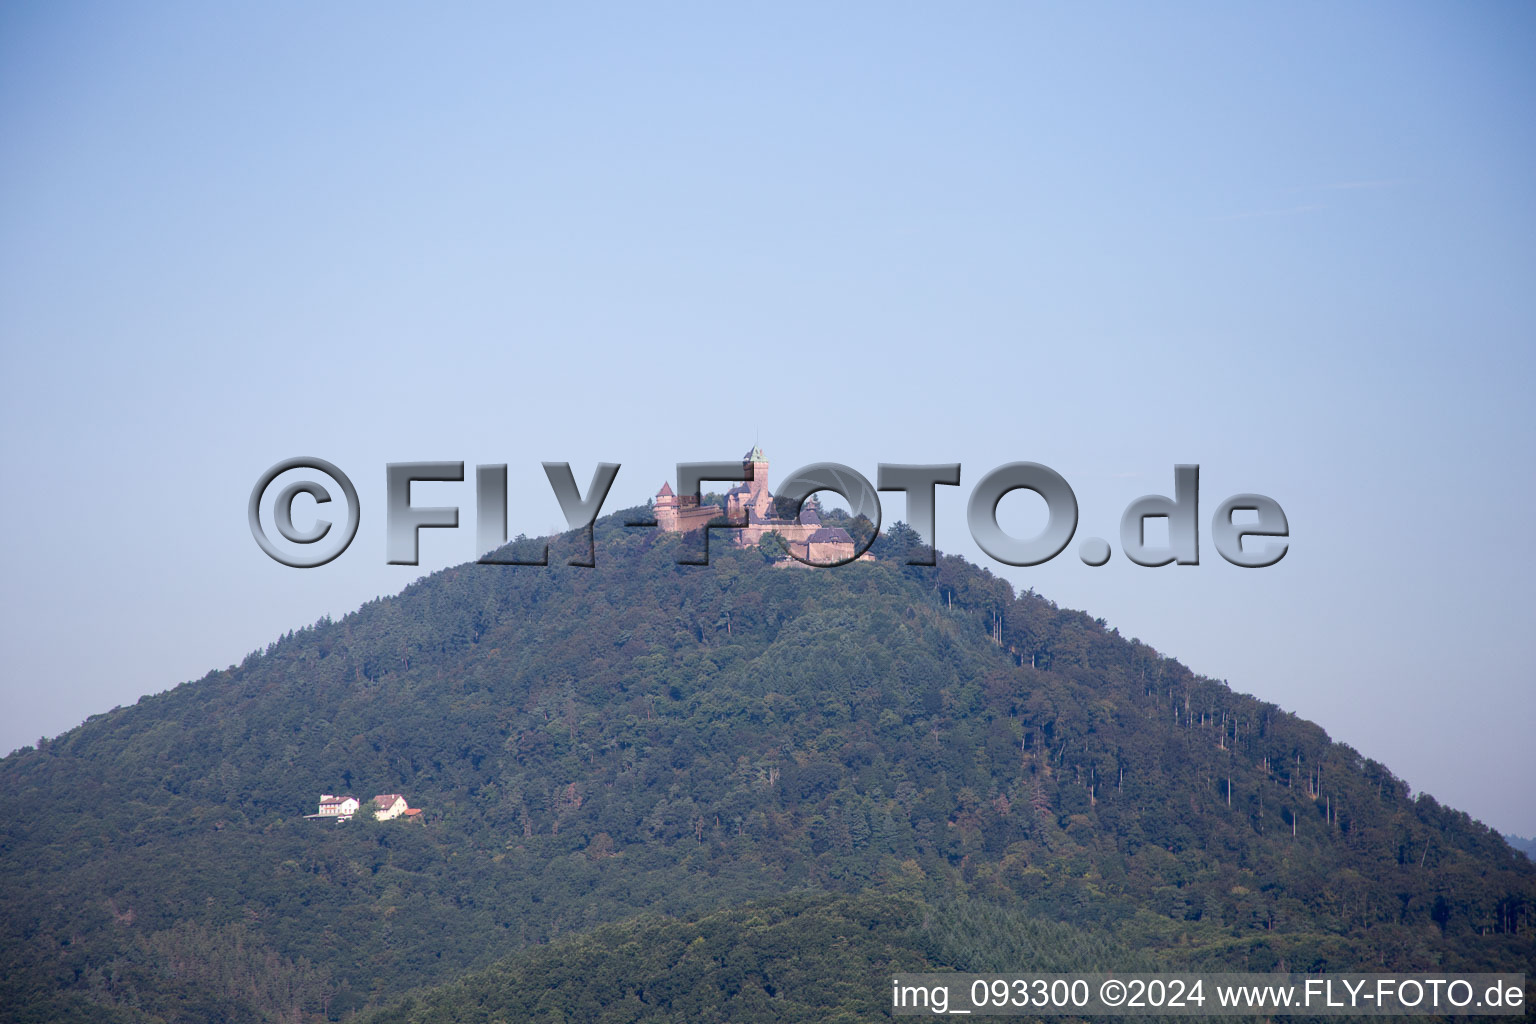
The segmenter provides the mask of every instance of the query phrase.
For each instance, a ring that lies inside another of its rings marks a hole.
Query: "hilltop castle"
[[[724,515],[731,524],[742,523],[743,527],[727,532],[734,544],[741,547],[755,545],[768,533],[778,533],[797,558],[817,564],[833,564],[853,559],[856,544],[845,529],[822,525],[814,500],[806,503],[798,520],[778,518],[773,497],[768,488],[769,461],[760,448],[755,446],[742,458],[747,480],[726,492]],[[719,504],[702,505],[694,495],[677,496],[665,481],[654,500],[654,511],[659,528],[671,532],[685,533],[704,528],[723,514]]]

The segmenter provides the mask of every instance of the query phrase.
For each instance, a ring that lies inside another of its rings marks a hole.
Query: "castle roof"
[[[671,488],[669,482],[664,482],[661,489],[657,493],[657,497],[670,497],[675,495]]]
[[[807,538],[807,542],[819,544],[828,543],[845,543],[852,544],[853,540],[850,534],[845,530],[839,527],[823,527],[813,533]]]
[[[744,461],[757,462],[761,462],[765,463],[769,461],[759,446],[754,445],[752,449],[742,457]]]

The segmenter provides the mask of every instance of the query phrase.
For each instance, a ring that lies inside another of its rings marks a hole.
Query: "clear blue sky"
[[[1005,575],[1309,719],[1448,803],[1504,830],[1536,834],[1536,600],[1532,593],[1536,294],[1536,9],[1525,3],[1289,5],[567,5],[555,10],[364,4],[9,5],[0,16],[0,399],[6,567],[0,578],[0,747],[7,750],[238,659],[276,636],[474,556],[472,485],[419,486],[417,500],[461,505],[464,529],[424,534],[420,569],[384,565],[383,464],[417,458],[510,464],[513,531],[544,532],[562,521],[537,464],[568,459],[584,487],[596,460],[623,463],[610,505],[643,501],[680,461],[735,457],[758,438],[780,472],[808,462],[961,461],[965,485],[940,501],[940,546],[979,558],[962,524],[968,485],[1005,460],[1044,461],[1072,482],[1083,508],[1080,536],[1115,537],[1120,509],[1139,494],[1170,491],[1175,462],[1201,463],[1205,516],[1229,493],[1258,490],[1282,502],[1294,527],[1292,553],[1273,570],[1238,571],[1206,548],[1200,568],[1086,567],[1073,557]],[[357,480],[365,512],[357,543],[323,570],[287,570],[259,552],[244,523],[247,492],[266,466],[300,453],[332,459]],[[1034,514],[1022,494],[1004,503],[1004,521],[1023,531]]]

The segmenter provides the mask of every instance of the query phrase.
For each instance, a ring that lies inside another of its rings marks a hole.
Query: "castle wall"
[[[674,510],[664,509],[657,509],[657,522],[660,527],[669,532],[691,532],[704,528],[712,521],[722,515],[722,509],[716,505],[687,505]]]

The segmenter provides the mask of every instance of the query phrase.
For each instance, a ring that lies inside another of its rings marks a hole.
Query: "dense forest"
[[[799,894],[682,920],[644,915],[523,951],[490,968],[475,972],[368,1017],[362,1024],[492,1024],[502,1020],[609,1022],[718,1021],[771,1024],[866,1021],[887,1015],[891,978],[917,970],[1014,971],[1154,970],[1156,964],[1096,932],[1055,923],[1021,909],[1010,910],[964,900],[935,907],[910,897],[865,892],[852,896]]]
[[[1390,771],[1294,715],[1196,675],[1154,649],[951,556],[931,568],[905,565],[917,537],[899,524],[876,542],[874,559],[827,570],[779,566],[770,551],[712,544],[710,566],[677,565],[677,536],[624,528],[642,509],[599,520],[595,569],[562,565],[580,538],[559,538],[546,568],[466,565],[440,572],[348,616],[291,633],[237,665],[105,714],[0,762],[6,814],[0,817],[0,1005],[9,1021],[323,1021],[375,1010],[392,1020],[483,1019],[821,1019],[869,1011],[856,987],[888,967],[1515,971],[1532,964],[1536,867],[1491,829],[1410,789]],[[306,821],[320,793],[404,793],[424,813],[412,820]]]

